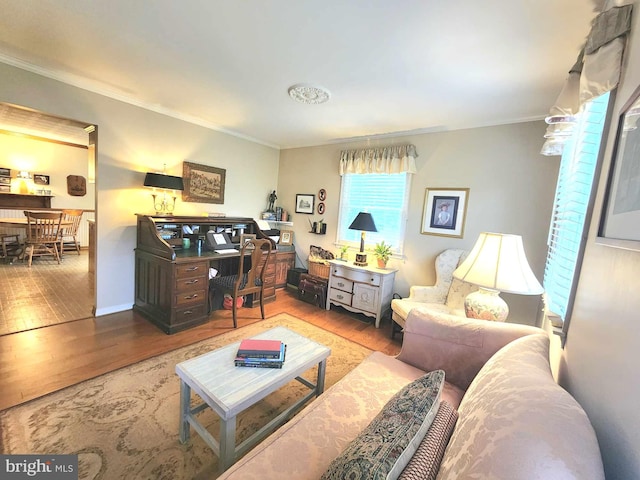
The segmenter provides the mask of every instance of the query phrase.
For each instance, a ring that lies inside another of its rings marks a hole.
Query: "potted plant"
[[[383,241],[376,244],[374,250],[374,254],[377,259],[379,268],[385,268],[387,263],[389,259],[392,254],[392,249],[391,245],[386,244],[383,239]]]
[[[348,245],[344,245],[340,247],[340,255],[339,259],[345,261],[347,261],[348,257],[348,250],[349,246]]]

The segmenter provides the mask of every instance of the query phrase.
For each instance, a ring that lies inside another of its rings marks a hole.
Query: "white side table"
[[[329,310],[331,304],[337,305],[356,313],[361,313],[367,316],[375,318],[375,327],[379,329],[382,315],[389,309],[393,294],[393,285],[397,269],[380,269],[372,266],[362,267],[339,260],[331,260],[327,296],[326,309]]]

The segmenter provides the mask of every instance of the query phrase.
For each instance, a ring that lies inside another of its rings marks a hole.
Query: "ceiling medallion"
[[[292,86],[287,90],[291,98],[301,103],[310,104],[319,104],[327,102],[331,96],[329,91],[321,87],[307,84],[297,84]]]

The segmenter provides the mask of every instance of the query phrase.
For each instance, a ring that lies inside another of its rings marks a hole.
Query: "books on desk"
[[[235,366],[240,367],[275,368],[282,368],[285,359],[286,349],[286,345],[280,341],[275,340],[244,339],[241,343],[238,349],[235,360]]]

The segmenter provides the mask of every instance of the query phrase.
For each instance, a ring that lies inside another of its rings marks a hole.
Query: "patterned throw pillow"
[[[367,479],[375,480],[388,479],[397,479],[415,452],[430,426],[438,410],[444,379],[444,371],[436,370],[425,375],[414,381],[395,394],[366,428],[348,445],[340,456],[335,458],[320,480]]]
[[[448,443],[458,418],[458,413],[448,402],[444,401],[440,405],[438,412],[424,438],[406,467],[400,475],[399,480],[435,480]]]

